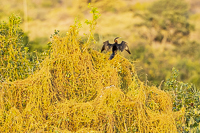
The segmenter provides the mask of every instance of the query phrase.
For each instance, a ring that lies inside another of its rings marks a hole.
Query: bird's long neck
[[[117,39],[120,37],[116,37],[114,40],[115,44],[119,44],[118,43]]]

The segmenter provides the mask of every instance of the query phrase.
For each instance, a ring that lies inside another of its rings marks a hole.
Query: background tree
[[[150,44],[153,41],[158,41],[162,43],[163,44],[167,42],[177,45],[183,44],[189,35],[191,30],[194,30],[194,26],[190,24],[188,20],[189,12],[189,5],[185,2],[181,0],[159,0],[155,2],[149,7],[147,12],[139,15],[144,21],[143,23],[137,25],[139,26],[143,26],[148,28],[149,30],[149,35],[145,33],[142,34],[142,36],[147,38],[150,40]]]

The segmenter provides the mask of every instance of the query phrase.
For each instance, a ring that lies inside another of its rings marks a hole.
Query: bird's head
[[[114,40],[115,43],[119,42],[116,40],[121,37],[116,37]]]

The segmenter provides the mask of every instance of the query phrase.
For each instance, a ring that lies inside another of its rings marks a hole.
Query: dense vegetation
[[[79,15],[79,19],[76,20],[76,27],[83,27],[80,32],[82,36],[76,36],[82,51],[86,46],[98,51],[102,45],[102,42],[108,39],[111,41],[115,36],[122,36],[124,40],[128,42],[130,46],[132,55],[130,56],[124,55],[130,62],[134,61],[134,66],[137,71],[138,76],[141,81],[145,81],[147,86],[152,85],[159,86],[161,89],[170,94],[173,101],[173,111],[182,111],[183,107],[185,108],[185,122],[183,123],[182,118],[176,120],[176,126],[179,131],[190,131],[199,132],[200,115],[199,111],[200,105],[199,106],[200,68],[199,58],[200,42],[199,38],[194,37],[199,34],[199,26],[193,21],[200,20],[199,13],[191,14],[189,4],[180,0],[160,0],[150,3],[143,3],[129,4],[121,0],[108,2],[104,0],[98,1],[99,0],[83,1],[79,2],[75,1],[71,2],[53,0],[48,2],[43,1],[38,3],[33,2],[30,10],[34,10],[32,6],[39,6],[40,13],[30,16],[26,19],[23,11],[18,11],[22,18],[22,23],[20,17],[16,17],[15,15],[5,14],[10,16],[9,21],[5,22],[1,22],[0,27],[0,64],[0,82],[2,83],[26,78],[38,71],[45,65],[40,63],[47,57],[52,59],[57,58],[51,55],[52,49],[47,49],[52,47],[53,40],[57,36],[70,36],[66,31],[69,26],[65,26],[65,28],[57,27],[61,32],[56,31],[51,37],[51,41],[47,44],[48,39],[50,35],[43,36],[41,35],[33,37],[34,34],[31,25],[38,20],[42,25],[46,23],[54,12],[58,16],[60,20],[65,19],[65,14],[72,20],[71,16]],[[101,16],[95,29],[97,23],[96,19],[99,17],[96,8],[92,8],[93,17],[93,21],[85,21],[89,26],[81,25],[78,21],[82,21],[88,13],[87,3],[90,3],[100,10]],[[128,93],[128,88],[129,84],[127,80],[120,71],[124,70],[123,66],[118,73],[122,82],[120,86],[124,94]],[[20,25],[29,22],[29,27],[30,33],[26,33],[21,29]],[[68,96],[58,94],[63,92],[60,90],[55,93],[57,98],[61,99]],[[50,16],[40,15],[41,12],[46,12],[51,11]],[[5,107],[8,113],[11,105],[7,102]],[[137,131],[137,128],[130,127],[130,131]],[[19,108],[19,103],[15,103],[15,107]],[[50,71],[57,76],[58,72]],[[25,100],[23,104],[26,108],[27,104]],[[60,88],[56,81],[54,84]],[[69,77],[73,74],[66,73]],[[77,92],[78,96],[84,95]],[[58,11],[64,13],[58,15]],[[70,5],[74,8],[70,8],[67,5]],[[88,33],[85,36],[82,32]],[[94,56],[92,60],[97,60]],[[1,18],[5,17],[2,13]],[[90,89],[91,93],[95,90]],[[59,64],[60,61],[54,61]],[[59,40],[57,43],[62,44]],[[68,8],[65,10],[65,5]],[[156,101],[155,103],[150,104],[156,105]],[[43,33],[43,31],[36,31]],[[151,106],[147,104],[148,108]],[[36,49],[39,53],[35,52]],[[2,10],[6,10],[4,7]],[[58,77],[56,80],[60,80]],[[77,10],[79,11],[76,15]],[[101,67],[97,65],[96,67]],[[22,99],[27,100],[26,98]]]
[[[0,130],[4,132],[155,132],[170,132],[177,132],[176,122],[183,122],[184,108],[182,108],[178,111],[172,111],[172,104],[170,95],[154,86],[145,85],[138,77],[133,64],[124,57],[117,55],[113,60],[109,61],[107,57],[109,54],[103,54],[90,48],[94,39],[92,31],[94,30],[99,15],[97,9],[91,7],[91,11],[94,19],[85,21],[90,25],[90,33],[86,41],[82,40],[79,35],[78,23],[72,25],[64,38],[60,36],[58,30],[51,36],[52,40],[49,44],[50,48],[46,57],[36,69],[34,72],[30,71],[22,74],[21,69],[16,69],[13,73],[8,70],[2,73],[3,78],[0,84]],[[15,61],[19,63],[13,65],[17,68],[24,64],[24,68],[31,68],[32,65],[18,57]],[[10,24],[7,30],[14,30],[18,28]],[[18,73],[25,76],[18,79],[14,78]],[[2,38],[2,44],[7,46],[6,39]],[[16,23],[16,17],[13,16],[9,19]],[[3,69],[10,66],[10,59]],[[7,54],[6,57],[11,58],[13,54]],[[4,53],[10,50],[7,48]],[[18,38],[17,33],[14,37]],[[26,53],[23,57],[26,59]],[[18,54],[23,53],[23,50]]]

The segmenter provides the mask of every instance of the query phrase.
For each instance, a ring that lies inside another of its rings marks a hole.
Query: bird
[[[103,42],[103,46],[101,50],[101,54],[104,50],[107,51],[111,49],[112,49],[112,53],[109,59],[110,60],[112,60],[116,54],[118,50],[122,52],[124,50],[125,50],[130,54],[131,54],[129,50],[129,48],[127,44],[127,42],[123,41],[122,40],[121,44],[118,44],[118,40],[117,39],[121,37],[116,37],[114,40],[114,44],[110,44],[109,41],[107,41]]]

